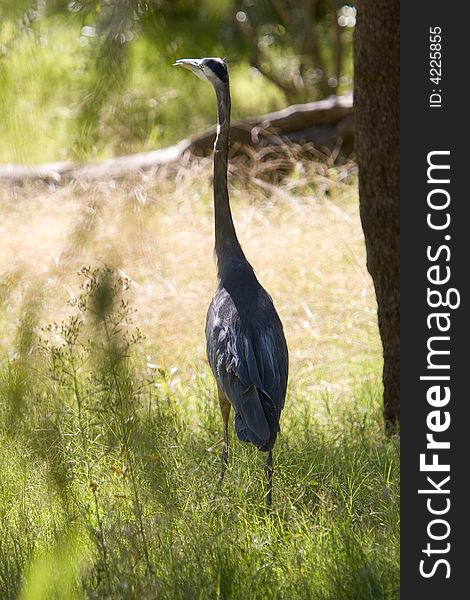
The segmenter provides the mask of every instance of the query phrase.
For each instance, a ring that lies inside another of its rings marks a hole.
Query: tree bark
[[[399,42],[400,5],[399,0],[358,0],[354,50],[355,76],[355,143],[359,172],[360,213],[365,237],[367,256],[367,266],[374,283],[378,306],[378,320],[383,349],[384,418],[387,430],[395,429],[400,420],[399,389],[400,359],[399,253],[399,68],[400,61]]]

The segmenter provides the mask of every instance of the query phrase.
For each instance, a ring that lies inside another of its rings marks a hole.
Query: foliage
[[[202,94],[197,84],[170,67],[177,57],[215,55],[226,56],[231,68],[234,117],[282,108],[286,102],[312,100],[334,92],[349,90],[351,81],[351,18],[346,18],[337,6],[326,2],[289,4],[290,25],[281,23],[275,7],[283,2],[260,2],[244,5],[234,0],[200,2],[152,0],[76,0],[68,3],[57,0],[23,0],[14,3],[0,2],[0,161],[31,162],[65,159],[92,160],[110,155],[140,151],[174,143],[191,131],[196,131],[214,122],[214,105],[211,91]],[[314,37],[305,28],[305,10],[316,16],[310,20]],[[311,40],[318,41],[312,51],[305,47]]]
[[[314,97],[324,97],[348,88],[350,81],[350,67],[345,67],[345,63],[350,64],[351,30],[355,22],[355,9],[336,1],[298,0],[270,0],[272,1],[256,2],[244,1],[244,10],[239,10],[236,14],[236,22],[249,47],[249,63],[282,90],[288,102],[310,101]]]

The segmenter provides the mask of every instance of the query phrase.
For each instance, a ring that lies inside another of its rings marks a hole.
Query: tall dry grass
[[[75,293],[77,272],[85,265],[111,265],[131,280],[131,296],[141,327],[146,333],[151,360],[179,370],[185,378],[205,361],[204,334],[205,313],[216,283],[213,255],[213,217],[210,160],[199,160],[169,173],[140,176],[131,181],[75,182],[64,187],[32,186],[2,188],[0,201],[2,252],[0,256],[1,295],[8,308],[3,325],[2,351],[8,351],[24,304],[36,304],[38,324],[59,319],[66,302]],[[262,284],[271,293],[284,323],[294,372],[309,373],[310,384],[339,390],[352,383],[359,372],[363,377],[365,364],[378,362],[379,354],[374,293],[366,268],[353,165],[338,167],[300,162],[282,185],[272,185],[254,172],[248,177],[234,168],[231,186],[232,208],[240,241]]]

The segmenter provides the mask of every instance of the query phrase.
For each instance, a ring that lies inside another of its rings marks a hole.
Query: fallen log
[[[287,143],[305,144],[310,143],[320,150],[331,150],[341,145],[344,152],[348,154],[352,151],[353,137],[353,103],[351,94],[306,104],[294,105],[278,111],[233,122],[231,129],[231,143],[236,150],[244,146],[281,145]],[[86,180],[117,179],[176,163],[188,152],[196,156],[206,156],[211,154],[216,134],[216,128],[212,127],[201,134],[193,136],[167,148],[108,159],[96,164],[76,164],[68,162],[57,162],[40,165],[24,165],[8,164],[0,166],[0,181],[7,183],[26,183],[38,180],[55,184],[81,179]]]
[[[286,141],[317,144],[319,148],[324,147],[332,149],[340,137],[349,145],[353,137],[353,103],[351,94],[346,96],[332,97],[321,101],[297,105],[292,105],[282,110],[234,122],[231,126],[231,143],[237,143],[241,145],[255,146],[261,143],[277,145]],[[212,127],[205,132],[191,139],[190,149],[192,153],[198,156],[209,154],[212,150],[216,133],[216,127]]]

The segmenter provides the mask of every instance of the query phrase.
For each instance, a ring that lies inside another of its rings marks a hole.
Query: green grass
[[[231,438],[230,466],[222,487],[216,484],[221,446],[221,424],[212,377],[206,367],[185,381],[145,360],[146,342],[134,323],[136,316],[126,301],[128,283],[110,270],[85,270],[81,276],[82,285],[63,322],[43,329],[32,353],[30,347],[34,319],[23,318],[16,337],[15,352],[3,364],[0,381],[0,527],[0,597],[33,600],[57,598],[272,599],[370,600],[398,598],[398,441],[383,436],[377,368],[348,392],[333,399],[329,393],[312,393],[300,373],[290,386],[279,439],[275,449],[274,509],[268,513],[263,502],[263,454]]]

